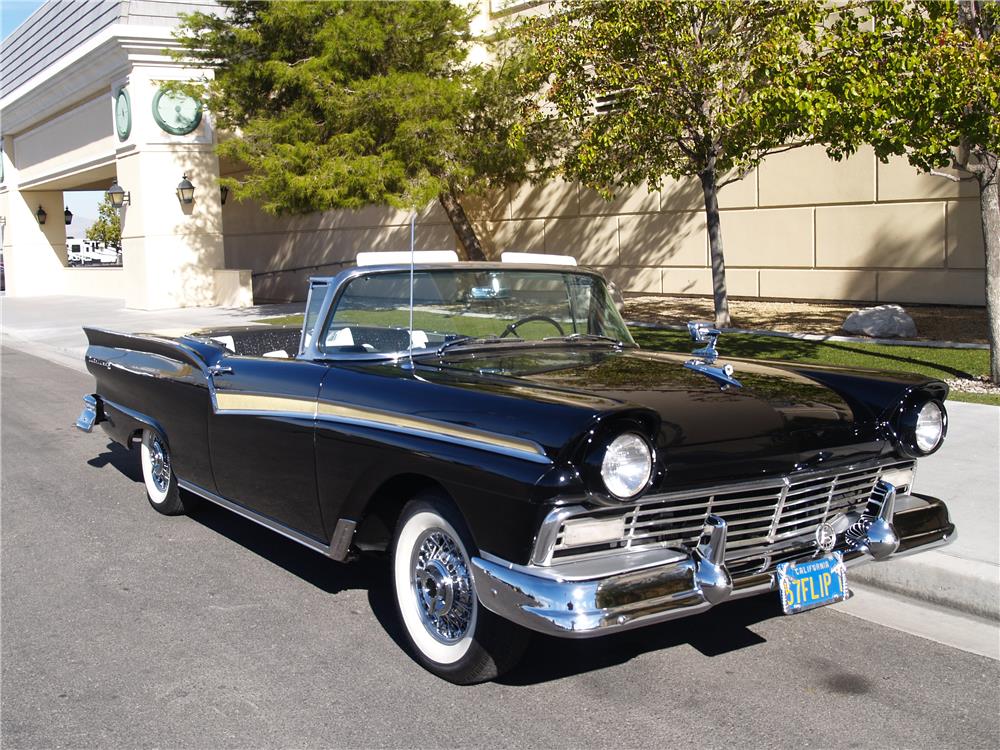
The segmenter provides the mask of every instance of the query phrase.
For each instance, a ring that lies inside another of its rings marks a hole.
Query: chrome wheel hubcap
[[[158,439],[155,438],[151,441],[150,450],[151,474],[154,485],[162,492],[168,489],[170,477],[170,466],[169,457],[166,451]]]
[[[438,640],[444,643],[453,643],[462,639],[468,632],[473,612],[473,594],[470,574],[462,554],[456,542],[444,531],[435,529],[425,532],[415,545],[412,561],[412,580],[421,618],[426,629]]]

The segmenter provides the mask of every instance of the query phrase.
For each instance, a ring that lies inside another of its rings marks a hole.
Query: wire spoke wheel
[[[472,620],[474,594],[470,574],[461,551],[453,538],[441,529],[431,529],[423,533],[414,548],[412,558],[412,583],[424,625],[432,636],[444,643],[456,643],[468,633]]]

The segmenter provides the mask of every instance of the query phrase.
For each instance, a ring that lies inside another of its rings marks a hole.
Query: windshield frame
[[[310,282],[328,281],[326,299],[319,311],[314,332],[327,330],[340,302],[350,283],[361,277],[392,273],[409,273],[412,267],[408,264],[393,264],[351,267],[332,277],[313,277]],[[609,282],[603,274],[587,268],[562,265],[497,263],[483,262],[471,263],[454,263],[416,264],[412,268],[416,272],[453,270],[457,272],[482,271],[530,272],[549,272],[562,275],[575,274],[590,276],[603,285],[608,298],[614,306]],[[439,345],[409,351],[405,349],[394,352],[345,352],[325,351],[319,348],[319,336],[313,335],[298,358],[307,360],[324,361],[398,362],[402,360],[439,356]],[[504,345],[525,346],[596,346],[602,342],[554,338],[538,340],[515,339],[502,339]],[[473,339],[455,347],[455,351],[462,351],[472,347],[490,346],[490,340]],[[617,343],[605,342],[608,347],[639,348],[632,340]]]

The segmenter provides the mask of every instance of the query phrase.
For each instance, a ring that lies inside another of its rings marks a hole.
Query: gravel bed
[[[984,375],[976,378],[959,378],[945,380],[951,389],[962,392],[998,396],[1000,396],[1000,386],[993,385]]]

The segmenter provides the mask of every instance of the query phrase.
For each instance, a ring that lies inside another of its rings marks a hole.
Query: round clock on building
[[[152,107],[154,119],[163,130],[174,135],[184,135],[193,131],[200,123],[202,115],[202,107],[201,102],[185,94],[178,92],[171,92],[162,88],[157,91],[154,97]]]
[[[132,123],[131,106],[130,99],[127,91],[123,88],[117,92],[115,103],[115,119],[116,131],[120,141],[125,141],[128,137],[130,133]]]

